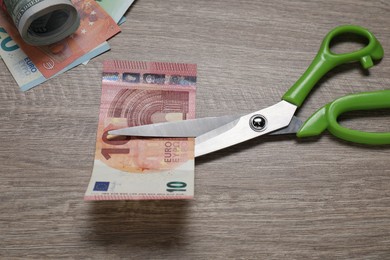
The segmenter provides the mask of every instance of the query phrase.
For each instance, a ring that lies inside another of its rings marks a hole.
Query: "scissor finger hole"
[[[359,50],[365,47],[369,44],[369,39],[361,35],[356,34],[352,33],[343,33],[341,34],[336,36],[330,41],[329,48],[332,53],[337,54],[341,54],[354,52]]]
[[[367,132],[386,133],[390,133],[390,109],[379,109],[375,110],[363,110],[351,111],[341,114],[337,119],[338,123],[342,126],[351,129]]]

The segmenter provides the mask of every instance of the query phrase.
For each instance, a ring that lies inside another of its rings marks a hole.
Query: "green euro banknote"
[[[96,1],[113,19],[116,23],[119,23],[123,16],[132,4],[133,4],[134,0],[96,0]]]

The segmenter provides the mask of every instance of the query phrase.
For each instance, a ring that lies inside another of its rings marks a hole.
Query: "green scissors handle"
[[[298,107],[302,105],[308,94],[319,80],[322,77],[329,71],[335,67],[345,63],[355,62],[359,61],[366,70],[374,65],[373,60],[378,60],[382,58],[384,54],[382,46],[372,33],[363,27],[352,25],[344,25],[335,28],[326,35],[316,56],[306,71],[297,81],[285,94],[282,99],[291,103]],[[330,50],[330,43],[335,37],[346,33],[353,34],[364,37],[368,40],[368,44],[361,49],[350,53],[336,54]]]
[[[326,105],[313,114],[301,127],[297,134],[298,137],[305,137],[318,135],[327,129],[335,136],[345,140],[357,143],[376,145],[386,144],[390,144],[390,133],[382,132],[378,133],[370,132],[364,132],[343,127],[337,122],[337,118],[342,114],[346,112],[360,110],[369,110],[390,108],[390,90],[380,90],[382,91],[370,92],[365,92],[342,97]]]

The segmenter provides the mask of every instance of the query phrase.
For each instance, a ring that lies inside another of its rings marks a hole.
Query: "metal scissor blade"
[[[269,135],[277,135],[294,134],[298,132],[298,131],[301,127],[303,123],[303,121],[295,116],[294,115],[289,125],[286,127],[273,132],[269,133]]]
[[[225,125],[210,131],[200,136],[195,139],[195,155],[196,157],[210,153],[245,141],[277,130],[288,126],[297,108],[298,107],[286,101],[282,101],[272,106],[241,117],[238,119]],[[260,130],[253,130],[257,127],[252,127],[251,125],[253,121],[260,117],[264,118],[266,123],[264,128]]]
[[[187,120],[183,121],[169,122],[159,123],[132,127],[109,131],[108,134],[113,135],[137,136],[150,137],[196,137],[219,127],[227,124],[241,117],[236,115],[234,116],[210,117],[204,118]]]

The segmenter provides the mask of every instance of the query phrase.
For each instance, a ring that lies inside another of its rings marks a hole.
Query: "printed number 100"
[[[167,183],[167,187],[166,191],[171,192],[184,192],[187,190],[185,189],[187,185],[185,182],[172,181],[174,182],[171,182]]]

